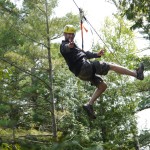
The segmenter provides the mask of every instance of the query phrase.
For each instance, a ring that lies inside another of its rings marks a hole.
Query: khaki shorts
[[[90,81],[92,85],[98,86],[101,82],[103,82],[102,78],[98,75],[106,75],[108,72],[110,68],[109,64],[105,63],[106,62],[101,62],[97,61],[91,62],[87,60],[88,61],[85,61],[81,68],[81,70],[78,76],[81,80],[88,81]]]

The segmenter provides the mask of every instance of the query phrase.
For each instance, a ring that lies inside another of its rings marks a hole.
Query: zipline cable
[[[93,26],[92,25],[85,16],[83,10],[80,8],[79,7],[75,1],[76,0],[73,0],[74,3],[79,10],[81,22],[81,30],[82,44],[82,51],[83,49],[83,27],[82,29],[83,23],[83,19],[87,22],[96,34],[103,43],[107,49],[108,49],[111,54],[113,54],[118,63],[121,64],[117,58],[115,54],[115,53],[112,52],[104,41]]]

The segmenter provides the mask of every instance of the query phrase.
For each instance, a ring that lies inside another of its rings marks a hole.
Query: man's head
[[[64,33],[65,39],[70,41],[71,40],[72,42],[75,36],[76,30],[74,26],[72,25],[66,25],[64,28]]]

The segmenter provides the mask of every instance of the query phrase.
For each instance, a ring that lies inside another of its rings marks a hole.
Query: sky
[[[75,3],[74,2],[73,0],[59,0],[58,6],[55,11],[56,11],[56,15],[62,17],[60,16],[64,16],[67,12],[71,12],[75,14],[79,14],[79,11],[76,5],[74,4],[76,3],[77,4],[79,8],[83,9],[85,16],[93,27],[98,31],[100,30],[100,27],[104,21],[104,20],[106,16],[113,17],[113,13],[117,12],[116,11],[116,9],[114,5],[110,3],[106,2],[106,0],[75,0]],[[136,114],[137,118],[138,126],[139,130],[144,129],[150,129],[150,119],[149,115],[150,113],[150,109],[146,109],[148,110],[142,111]],[[89,49],[92,45],[91,39],[93,38],[93,34],[89,30],[88,33],[85,33],[84,36],[85,49],[89,50]],[[147,46],[147,42],[143,41],[139,41],[138,37],[137,39],[135,39],[137,47],[140,49],[145,47]],[[15,2],[18,7],[20,7],[22,2],[22,0],[12,0],[10,1]],[[76,39],[80,39],[77,41],[80,41],[78,44],[80,47],[81,43],[81,34],[79,32],[76,36]],[[97,36],[96,41],[100,42]],[[88,30],[88,27],[85,23],[85,26]],[[95,34],[94,37],[95,39]],[[61,38],[60,40],[62,40]],[[88,38],[89,37],[91,38]]]
[[[71,12],[75,14],[79,14],[79,11],[76,5],[77,4],[79,8],[83,9],[85,16],[92,25],[96,30],[97,31],[99,31],[102,24],[103,23],[106,16],[113,17],[113,13],[114,13],[117,11],[115,6],[112,4],[108,2],[105,1],[107,0],[58,0],[58,7],[54,10],[56,10],[56,15],[60,17],[65,15],[67,12]],[[93,33],[93,35],[91,32],[89,27],[90,26],[85,23],[84,22],[84,26],[88,29],[88,33],[84,32],[84,44],[85,42],[84,47],[85,50],[89,50],[92,46],[92,45],[93,40],[96,44],[97,40],[99,42],[101,42],[97,35]],[[136,36],[135,41],[138,49],[142,49],[146,47],[150,46],[150,43],[149,43],[142,39],[140,34],[136,33]],[[74,38],[79,40],[76,40],[76,41],[79,46],[83,45],[81,43],[82,42],[81,37],[81,33],[77,33],[76,38]],[[15,2],[18,7],[20,7],[23,0],[11,0],[9,1]],[[149,51],[145,51],[141,54],[143,55],[147,54],[148,52],[150,56],[150,49]],[[57,42],[61,42],[62,39],[58,39],[61,40]]]

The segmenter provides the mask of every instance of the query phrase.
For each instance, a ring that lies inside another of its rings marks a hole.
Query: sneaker
[[[84,106],[83,104],[83,109],[86,111],[88,116],[92,119],[96,119],[96,117],[94,113],[93,106],[89,104],[85,104]]]
[[[140,63],[139,67],[136,71],[137,75],[137,79],[142,80],[144,79],[144,73],[143,75],[144,69],[144,64],[142,63]]]

